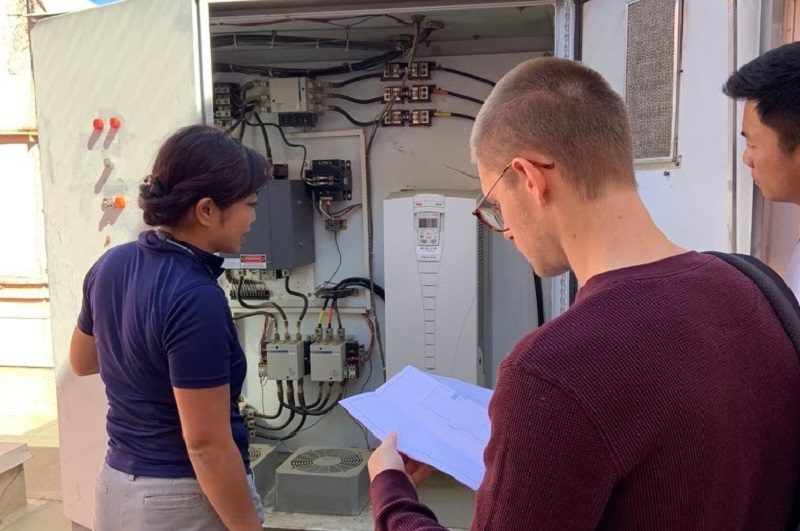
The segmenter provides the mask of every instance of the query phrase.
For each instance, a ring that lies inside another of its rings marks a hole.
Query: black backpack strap
[[[791,289],[775,271],[754,257],[741,254],[732,254],[717,252],[708,252],[704,254],[712,255],[723,260],[743,273],[758,287],[770,303],[788,336],[794,345],[796,352],[800,358],[800,305]],[[787,530],[792,531],[800,531],[800,479],[795,488],[795,494]]]
[[[770,303],[788,336],[794,345],[800,360],[800,305],[791,289],[776,272],[756,258],[747,255],[716,252],[708,252],[704,254],[712,255],[723,260],[743,273],[758,287]]]

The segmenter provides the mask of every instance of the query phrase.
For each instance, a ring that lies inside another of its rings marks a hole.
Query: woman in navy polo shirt
[[[237,253],[255,217],[256,196],[272,171],[267,159],[214,128],[196,125],[179,130],[161,146],[150,175],[140,191],[139,203],[144,212],[144,222],[157,229],[142,232],[137,241],[112,248],[93,265],[84,282],[83,303],[69,351],[73,371],[79,375],[101,373],[109,404],[107,419],[109,449],[95,490],[95,531],[168,529],[172,531],[228,529],[258,531],[264,514],[250,474],[246,431],[236,403],[247,371],[245,357],[236,335],[225,295],[217,283],[223,259],[212,253]]]

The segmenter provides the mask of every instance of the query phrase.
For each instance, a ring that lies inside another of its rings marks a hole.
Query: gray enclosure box
[[[315,248],[312,200],[303,182],[299,180],[270,180],[260,193],[256,210],[257,218],[246,238],[241,251],[241,255],[266,255],[266,269],[272,270],[292,269],[315,262]]]
[[[369,479],[366,465],[370,452],[361,449],[305,447],[297,450],[276,470],[276,488],[275,509],[279,511],[318,514],[341,515],[356,515],[362,511],[368,500]]]

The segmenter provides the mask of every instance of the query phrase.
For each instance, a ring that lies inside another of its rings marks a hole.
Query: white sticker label
[[[239,258],[229,257],[224,258],[222,267],[227,270],[241,269],[241,262]]]
[[[267,269],[267,259],[266,255],[240,255],[241,269]]]

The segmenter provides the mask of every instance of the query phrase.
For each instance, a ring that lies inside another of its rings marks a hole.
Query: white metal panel
[[[659,227],[677,243],[688,248],[727,250],[732,222],[728,207],[728,164],[730,160],[727,97],[722,94],[721,87],[728,75],[728,15],[726,2],[686,2],[683,33],[683,51],[678,138],[678,154],[681,158],[680,167],[637,172],[641,195]],[[623,94],[625,77],[625,23],[626,2],[615,0],[595,0],[584,4],[583,61],[606,77],[614,89]],[[746,202],[739,207],[739,225],[746,229],[749,225],[750,213]],[[753,28],[742,28],[749,32]]]
[[[25,0],[7,0],[0,4],[0,15],[4,23],[0,31],[0,66],[0,130],[11,131],[35,128],[35,116],[28,33],[27,5]]]
[[[129,0],[129,1],[40,21],[33,29],[32,40],[40,133],[48,263],[51,285],[53,342],[57,376],[62,475],[65,514],[75,522],[91,527],[93,481],[105,454],[106,440],[104,421],[106,401],[99,378],[74,378],[69,369],[67,348],[81,301],[82,280],[89,267],[107,247],[133,240],[142,227],[141,212],[136,206],[138,190],[159,143],[177,127],[202,121],[198,33],[198,8],[194,0]],[[127,199],[127,207],[109,216],[101,212],[102,199],[119,195]],[[111,116],[122,119],[122,127],[114,135],[108,127]],[[93,132],[92,121],[95,117],[105,120],[105,127],[100,135]],[[103,165],[109,158],[114,168]]]

